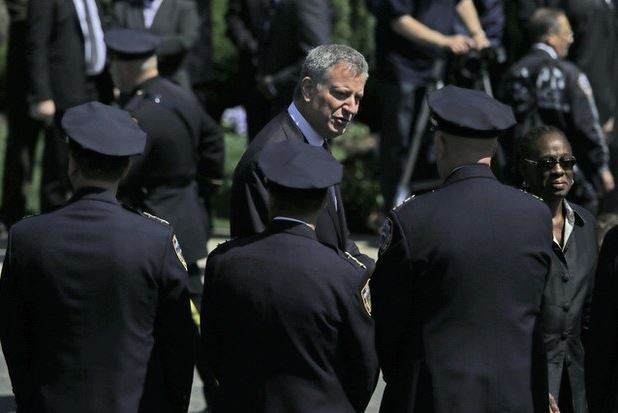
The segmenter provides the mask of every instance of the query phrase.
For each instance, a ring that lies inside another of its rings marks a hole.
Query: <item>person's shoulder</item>
[[[499,183],[496,186],[496,190],[500,191],[505,201],[511,204],[538,210],[549,213],[549,210],[543,200],[543,199],[529,192],[519,188],[509,185]]]
[[[582,206],[571,202],[569,202],[569,204],[575,213],[576,213],[588,224],[590,224],[594,226],[596,223],[596,219],[594,215],[589,210]]]
[[[156,103],[166,103],[162,101],[164,99],[168,102],[176,104],[198,104],[197,100],[192,92],[176,84],[171,81],[160,76],[157,76],[144,84],[143,89],[146,93],[154,99]],[[156,102],[157,97],[161,102]]]
[[[605,250],[614,251],[618,251],[618,224],[608,231],[603,239],[602,248]]]
[[[283,131],[284,127],[284,123],[288,121],[289,116],[287,111],[283,111],[270,120],[256,136],[252,142],[250,146],[265,146],[266,144],[274,142],[285,139],[285,135]]]
[[[265,238],[268,234],[264,232],[247,236],[235,238],[221,242],[209,253],[208,260],[215,259],[226,256],[232,256],[238,254],[243,254],[246,250],[245,246],[250,248],[253,244]]]
[[[25,216],[13,225],[10,227],[10,233],[15,237],[25,233],[28,236],[33,236],[38,232],[44,232],[52,228],[56,219],[55,214],[53,212],[45,214],[33,214]]]
[[[284,140],[288,138],[284,131],[283,124],[286,120],[287,112],[282,112],[271,120],[256,136],[249,144],[238,164],[235,171],[235,178],[237,174],[242,174],[247,170],[252,170],[256,168],[257,161],[261,152],[267,145]]]

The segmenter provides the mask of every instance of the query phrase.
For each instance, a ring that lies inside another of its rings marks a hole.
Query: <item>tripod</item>
[[[445,59],[439,59],[434,63],[433,74],[434,81],[427,86],[421,104],[418,115],[415,121],[410,143],[410,148],[406,160],[402,175],[398,184],[397,189],[393,203],[394,206],[400,205],[413,193],[425,191],[439,187],[442,181],[438,178],[420,180],[413,183],[410,182],[418,161],[420,150],[423,142],[423,138],[430,118],[430,112],[427,102],[427,98],[428,94],[443,87],[445,82],[442,79],[445,63]],[[491,84],[489,72],[485,56],[493,49],[485,49],[489,52],[480,52],[472,53],[466,58],[478,60],[479,64],[475,71],[476,72],[475,81],[472,88],[483,91],[491,97],[493,97],[493,92]],[[502,149],[498,147],[495,157],[496,162],[499,166],[505,164],[505,156]]]

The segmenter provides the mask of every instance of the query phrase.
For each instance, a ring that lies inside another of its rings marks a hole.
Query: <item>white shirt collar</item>
[[[277,216],[272,219],[274,220],[279,220],[290,221],[306,225],[307,226],[313,230],[313,229],[307,222],[293,218],[286,217],[282,216]]]
[[[538,42],[540,43],[537,43],[533,44],[533,48],[534,48],[545,51],[547,53],[554,59],[558,59],[558,55],[554,48],[544,43]]]
[[[309,143],[313,146],[323,146],[325,139],[318,134],[311,126],[305,118],[304,118],[295,105],[293,101],[288,108],[288,112],[294,122],[300,130]]]
[[[144,26],[149,29],[152,25],[163,0],[153,0],[148,6],[143,8]]]

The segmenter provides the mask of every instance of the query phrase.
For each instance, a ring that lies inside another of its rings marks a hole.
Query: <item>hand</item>
[[[549,413],[560,413],[560,411],[553,395],[549,394]]]
[[[603,130],[606,135],[610,135],[613,132],[614,128],[614,117],[612,117],[607,120],[607,121],[603,126]]]
[[[444,48],[453,53],[458,55],[468,53],[471,48],[475,46],[474,40],[468,36],[460,35],[453,35],[451,36],[445,36],[444,41],[443,48]]]
[[[604,170],[601,174],[601,178],[603,186],[606,192],[608,192],[612,191],[615,187],[614,177],[613,177],[612,173],[608,170]]]
[[[473,37],[474,44],[474,48],[477,50],[481,50],[487,48],[491,45],[484,32],[476,33]]]
[[[50,100],[46,100],[31,104],[30,107],[30,116],[34,119],[41,121],[48,125],[52,123],[56,111],[55,104],[53,100],[49,99]]]

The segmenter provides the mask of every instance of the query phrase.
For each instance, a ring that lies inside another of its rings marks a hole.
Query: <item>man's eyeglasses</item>
[[[543,158],[538,161],[527,159],[523,159],[527,162],[535,166],[539,169],[548,171],[553,169],[558,163],[563,170],[572,170],[576,163],[576,158],[572,156],[565,156],[558,158]]]

